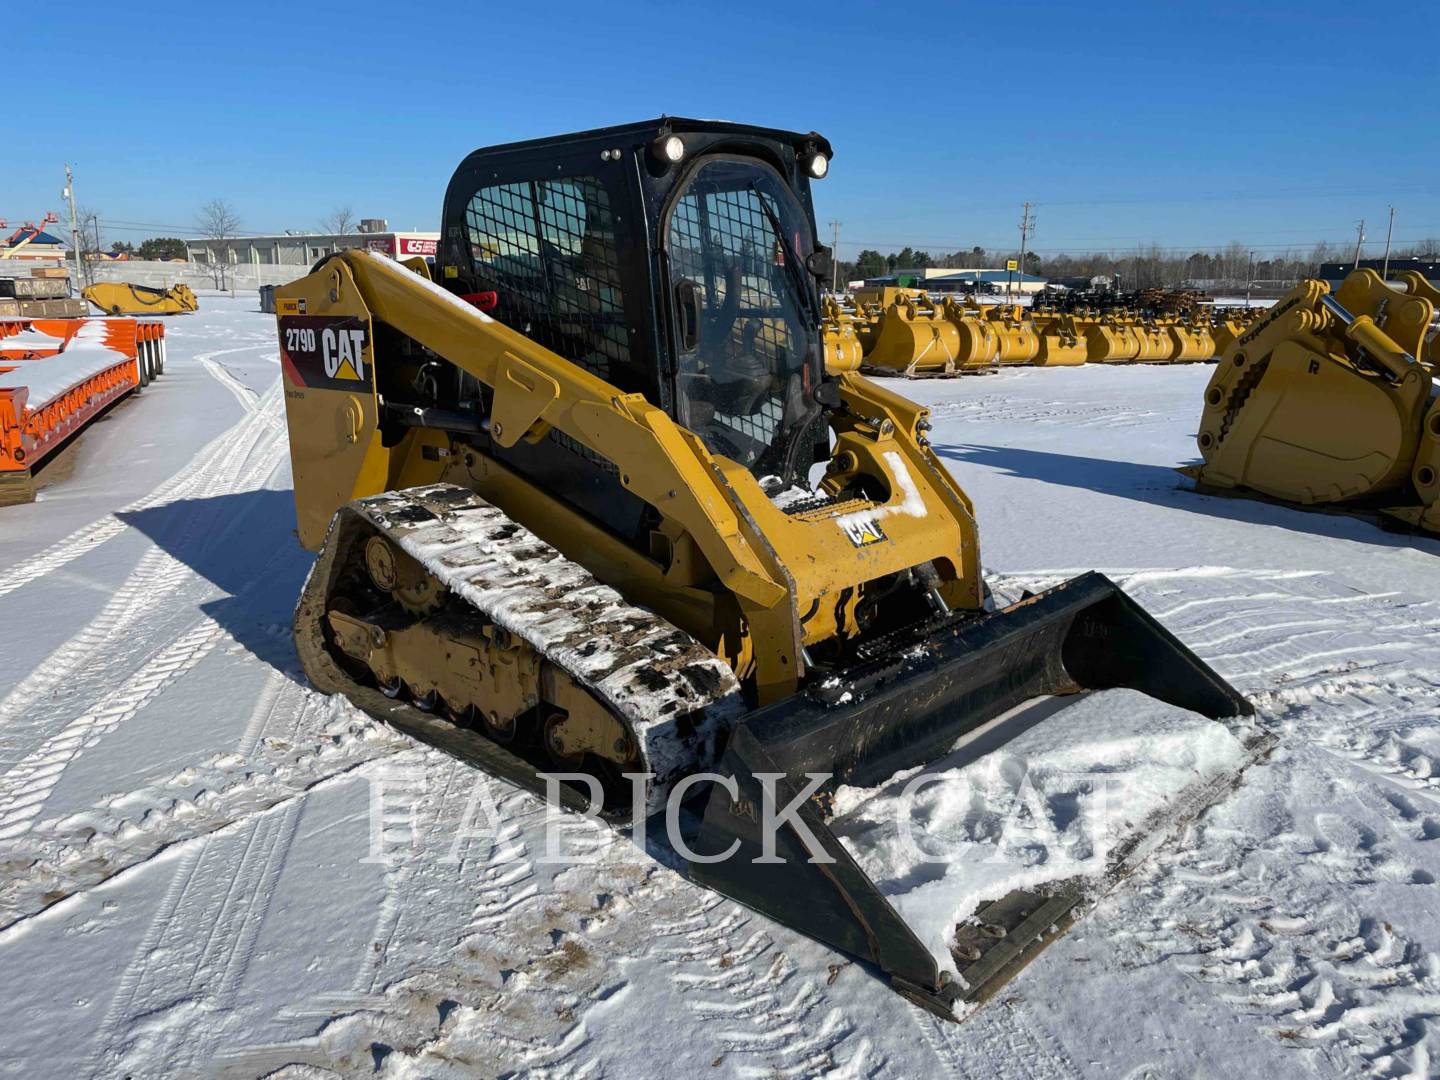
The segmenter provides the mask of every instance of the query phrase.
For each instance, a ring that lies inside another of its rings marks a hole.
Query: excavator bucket
[[[1086,320],[1085,329],[1088,361],[1096,363],[1120,363],[1133,362],[1139,358],[1142,350],[1142,343],[1134,325],[1130,322],[1117,316],[1107,314],[1094,319]]]
[[[865,369],[888,373],[899,372],[912,376],[922,373],[951,374],[955,372],[960,341],[957,329],[940,310],[923,297],[899,296],[883,309],[869,339],[864,358]]]
[[[856,291],[857,306],[874,311],[874,319],[858,331],[865,352],[861,370],[879,375],[902,374],[909,378],[942,377],[994,370],[996,362],[1023,363],[1033,358],[1037,340],[1028,323],[1015,318],[1006,322],[946,297],[938,304],[923,295],[912,295],[910,290],[876,289]],[[877,295],[889,298],[883,309],[865,299]],[[1009,351],[1002,353],[1002,342]]]
[[[1408,294],[1422,298],[1429,302],[1434,310],[1440,311],[1440,290],[1419,271],[1407,270],[1397,276]],[[1432,328],[1428,334],[1423,346],[1423,354],[1418,357],[1427,365],[1433,375],[1440,371],[1440,328]]]
[[[101,282],[82,289],[82,296],[103,313],[114,315],[162,315],[188,313],[198,310],[198,300],[192,290],[184,284],[178,284],[168,289],[118,282]]]
[[[957,369],[965,373],[993,371],[1000,351],[1000,338],[995,324],[978,310],[956,301],[954,297],[945,297],[940,310],[955,328],[958,334]]]
[[[1388,287],[1373,270],[1359,270],[1348,276],[1333,296],[1324,281],[1304,281],[1229,346],[1208,386],[1197,441],[1205,462],[1187,472],[1209,493],[1253,492],[1303,506],[1329,505],[1354,512],[1383,510],[1411,526],[1436,530],[1440,480],[1440,407],[1435,398],[1433,373],[1419,358],[1433,310],[1428,298]]]
[[[1041,313],[1032,316],[1039,342],[1035,363],[1039,366],[1076,366],[1086,363],[1087,352],[1084,334],[1077,326],[1073,315],[1056,313]]]
[[[1166,330],[1172,340],[1172,361],[1180,363],[1203,362],[1213,360],[1216,354],[1215,344],[1207,325],[1197,322],[1185,322],[1173,320],[1166,324]]]
[[[1172,361],[1177,350],[1174,342],[1158,322],[1149,318],[1142,317],[1136,321],[1133,327],[1140,350],[1135,358],[1137,362],[1152,363],[1166,363]]]
[[[1040,343],[1034,325],[1019,306],[999,305],[989,310],[988,315],[998,339],[997,363],[1002,366],[1026,365],[1035,361],[1040,348]]]

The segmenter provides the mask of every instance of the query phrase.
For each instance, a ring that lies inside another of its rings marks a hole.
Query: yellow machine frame
[[[948,607],[979,609],[983,598],[973,507],[927,444],[928,411],[850,371],[838,377],[846,412],[834,414],[835,448],[823,488],[836,493],[864,473],[890,493],[874,504],[859,499],[792,515],[781,512],[747,468],[711,454],[700,440],[638,394],[626,394],[381,255],[345,251],[308,276],[276,291],[282,335],[317,319],[347,318],[365,333],[356,368],[353,390],[316,389],[286,370],[286,391],[300,537],[308,548],[319,548],[334,511],[354,498],[446,480],[474,490],[563,553],[584,560],[600,578],[660,613],[726,658],[741,678],[753,674],[761,703],[791,695],[804,669],[803,647],[846,632],[845,621],[870,581],[933,561],[942,569],[937,588]],[[385,323],[454,363],[495,391],[488,435],[502,447],[540,439],[553,427],[616,465],[622,486],[661,512],[648,558],[495,461],[431,428],[415,428],[391,447],[381,441],[372,349],[374,320]],[[727,592],[698,587],[713,574]]]

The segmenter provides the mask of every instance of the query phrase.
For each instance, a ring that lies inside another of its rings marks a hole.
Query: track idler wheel
[[[393,596],[400,605],[410,612],[423,615],[438,610],[448,596],[448,591],[439,580],[425,570],[416,560],[398,550],[384,537],[376,535],[367,540],[364,551],[364,560],[367,573],[377,588]]]
[[[542,742],[547,754],[556,764],[567,768],[576,769],[583,763],[584,751],[568,746],[566,742],[564,729],[567,718],[563,712],[551,711],[546,717],[541,728]]]

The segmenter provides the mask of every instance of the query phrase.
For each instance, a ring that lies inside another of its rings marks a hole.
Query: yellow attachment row
[[[991,371],[1002,366],[1074,366],[1086,363],[1188,363],[1212,361],[1263,313],[1227,312],[1223,320],[1213,325],[1208,317],[1188,320],[1175,316],[1144,318],[1123,312],[1087,313],[1032,312],[1019,305],[982,305],[948,296],[936,301],[919,290],[875,287],[854,291],[854,308],[843,307],[834,297],[826,298],[823,328],[827,370],[836,375],[861,368],[880,374],[897,373],[912,377]]]

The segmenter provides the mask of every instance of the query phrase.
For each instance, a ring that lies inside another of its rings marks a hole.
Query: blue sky
[[[816,187],[817,217],[841,219],[842,256],[859,249],[1013,247],[1023,200],[1039,203],[1034,248],[1043,252],[1243,243],[1262,252],[1323,239],[1345,244],[1363,216],[1373,243],[1383,243],[1386,208],[1395,204],[1397,244],[1440,236],[1440,70],[1434,59],[1440,7],[1431,0],[1389,8],[1337,2],[1079,2],[887,4],[833,3],[422,3],[276,4],[254,0],[157,9],[82,2],[29,6],[5,27],[8,100],[7,150],[0,160],[0,215],[14,222],[60,207],[64,161],[75,166],[80,202],[101,212],[109,240],[192,232],[198,206],[215,197],[230,201],[251,233],[313,228],[337,204],[404,228],[436,228],[441,196],[454,165],[476,146],[670,113],[730,119],[825,133],[837,149],[830,177]]]

